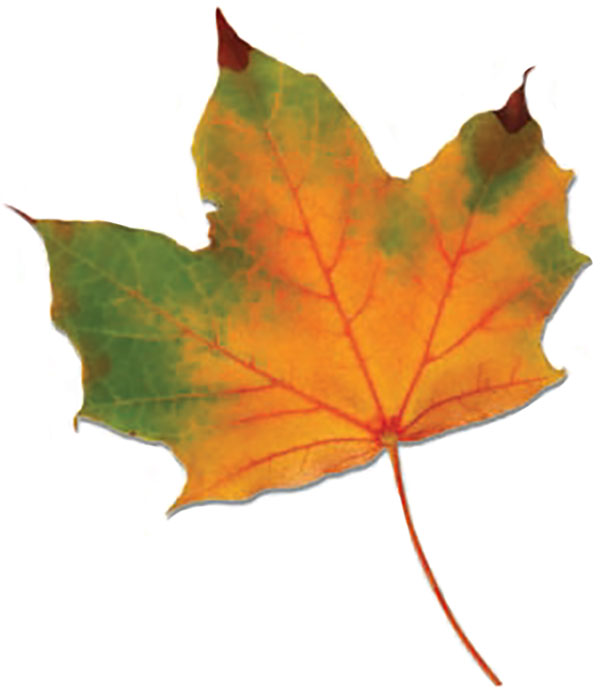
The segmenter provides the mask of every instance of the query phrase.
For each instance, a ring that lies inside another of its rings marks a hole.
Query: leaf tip
[[[8,204],[5,204],[6,207],[14,212],[26,221],[32,225],[36,225],[36,219],[34,219],[24,212],[13,206]]]
[[[522,84],[511,94],[506,103],[502,108],[494,112],[508,133],[516,133],[532,119],[528,109],[525,94],[525,87],[528,75],[534,68],[533,66],[524,71]]]
[[[166,512],[167,519],[172,519],[174,516],[187,507],[191,505],[189,502],[179,497],[169,508]]]
[[[245,69],[249,61],[249,53],[252,48],[246,41],[242,40],[228,23],[220,9],[216,9],[216,19],[218,35],[218,63],[220,67],[226,67],[235,71],[241,71]]]

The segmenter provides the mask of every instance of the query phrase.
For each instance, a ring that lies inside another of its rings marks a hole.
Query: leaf
[[[77,417],[102,422],[121,432],[167,444],[187,468],[187,483],[171,510],[209,500],[243,500],[268,489],[297,487],[366,463],[385,448],[391,456],[410,535],[434,591],[457,633],[491,680],[501,684],[460,629],[436,583],[412,524],[400,471],[397,443],[420,440],[518,408],[565,377],[547,361],[539,342],[544,322],[588,258],[571,248],[566,217],[566,191],[573,174],[559,168],[543,147],[540,128],[528,112],[522,83],[503,108],[472,117],[430,163],[404,180],[386,174],[356,123],[317,76],[304,75],[258,51],[237,36],[218,11],[220,78],[194,137],[193,152],[202,196],[218,208],[209,214],[211,247],[193,253],[163,235],[102,222],[34,220],[21,213],[42,234],[49,256],[53,294],[52,319],[74,342],[83,363],[84,404]]]

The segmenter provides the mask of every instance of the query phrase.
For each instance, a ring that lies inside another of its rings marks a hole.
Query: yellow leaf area
[[[202,195],[218,208],[209,215],[214,250],[241,248],[250,259],[244,275],[246,298],[214,324],[215,337],[208,350],[204,339],[187,339],[181,362],[196,365],[197,385],[216,385],[227,394],[213,401],[209,426],[190,417],[181,424],[187,435],[172,445],[188,472],[187,484],[175,507],[198,501],[245,499],[267,489],[297,487],[369,461],[382,449],[399,441],[415,441],[520,407],[565,375],[547,362],[539,342],[544,322],[586,258],[570,247],[565,213],[566,191],[572,173],[560,169],[543,148],[540,129],[533,120],[511,133],[494,111],[473,117],[429,165],[414,172],[408,180],[393,179],[382,168],[358,126],[318,78],[301,74],[252,48],[243,69],[222,66],[219,81],[196,133],[193,150]],[[191,307],[185,323],[205,329]]]

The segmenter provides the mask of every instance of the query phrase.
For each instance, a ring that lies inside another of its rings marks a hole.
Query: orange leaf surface
[[[539,343],[544,323],[580,268],[589,260],[570,246],[566,215],[566,193],[572,174],[559,168],[544,148],[540,128],[528,113],[522,84],[501,109],[474,116],[431,162],[403,181],[384,171],[358,126],[319,78],[290,69],[241,40],[218,12],[220,78],[194,137],[193,150],[202,196],[217,206],[209,215],[211,247],[193,253],[161,235],[101,222],[72,222],[28,219],[43,237],[50,258],[54,322],[69,335],[82,357],[85,398],[79,417],[103,422],[123,432],[166,443],[184,464],[188,481],[172,509],[207,500],[243,500],[268,489],[297,487],[369,462],[384,448],[390,452],[411,537],[432,586],[455,630],[489,677],[500,684],[457,625],[431,573],[410,518],[400,471],[398,443],[419,440],[521,407],[565,375],[548,362]]]

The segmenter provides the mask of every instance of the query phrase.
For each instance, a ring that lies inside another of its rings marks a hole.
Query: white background
[[[300,492],[271,493],[247,504],[198,506],[166,520],[165,511],[181,490],[185,475],[168,450],[123,438],[86,422],[75,435],[71,420],[81,404],[80,365],[72,346],[50,323],[47,261],[41,240],[24,221],[2,208],[0,216],[2,458],[0,462],[0,688],[13,692],[59,689],[63,692],[184,690],[349,691],[491,690],[491,686],[451,630],[426,582],[407,535],[388,459]],[[552,364],[569,368],[569,380],[515,415],[402,451],[407,487],[417,529],[442,588],[465,630],[511,691],[598,690],[599,605],[598,398],[599,387],[598,272],[596,264],[582,274],[546,330],[544,344]],[[162,232],[193,248],[204,245],[207,231],[189,149],[193,131],[217,78],[214,5],[203,1],[36,2],[5,2],[0,18],[0,199],[38,218],[103,219]],[[222,0],[229,21],[247,41],[299,69],[318,73],[357,119],[389,172],[403,176],[429,160],[474,113],[500,107],[530,65],[537,65],[526,89],[531,111],[543,127],[547,148],[562,166],[576,170],[569,211],[574,246],[600,261],[597,203],[599,186],[597,21],[588,2],[376,2],[349,4],[307,0],[295,3]]]

